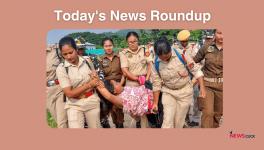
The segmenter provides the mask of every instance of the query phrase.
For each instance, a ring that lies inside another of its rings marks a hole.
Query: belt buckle
[[[53,80],[51,80],[47,82],[48,87],[55,85],[55,81]]]
[[[219,78],[214,78],[214,82],[218,83],[219,82]]]
[[[224,82],[222,80],[224,79],[221,78],[217,78],[217,82],[219,83]]]

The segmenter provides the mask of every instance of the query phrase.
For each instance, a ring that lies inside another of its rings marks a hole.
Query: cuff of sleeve
[[[153,86],[153,92],[160,91],[161,89],[161,87],[157,87]]]
[[[121,63],[121,68],[128,68],[128,65],[124,64]]]
[[[197,78],[204,76],[203,72],[201,70],[197,71],[197,72],[194,77],[195,79],[199,79]]]
[[[61,84],[60,82],[60,87],[63,89],[67,87],[70,87],[72,85],[68,84]]]

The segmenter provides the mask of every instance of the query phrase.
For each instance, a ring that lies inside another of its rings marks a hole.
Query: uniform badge
[[[192,63],[188,65],[188,68],[191,69],[194,67],[194,63]]]
[[[214,47],[213,46],[209,46],[207,50],[209,52],[213,52],[214,51]]]
[[[132,58],[132,54],[130,52],[128,55],[128,58]]]
[[[109,65],[109,60],[105,59],[104,58],[102,63],[103,67],[108,67]]]

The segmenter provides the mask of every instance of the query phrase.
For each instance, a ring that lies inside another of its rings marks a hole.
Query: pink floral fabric
[[[123,112],[135,116],[141,116],[149,112],[152,107],[153,103],[153,92],[145,87],[143,84],[142,86],[136,87],[130,87],[128,86],[124,87],[124,91],[119,95],[122,99],[123,101]]]

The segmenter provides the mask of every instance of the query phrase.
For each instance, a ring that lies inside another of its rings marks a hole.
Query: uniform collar
[[[70,67],[71,66],[75,67],[79,67],[83,64],[81,63],[85,63],[83,62],[86,61],[83,57],[79,56],[78,55],[79,63],[78,61],[78,66],[75,65],[70,63],[69,62],[65,60],[64,65],[64,67]]]
[[[223,48],[219,49],[217,47],[215,42],[214,42],[210,45],[212,46],[219,51],[223,51]]]
[[[179,45],[179,49],[183,49],[181,50],[185,49],[186,49],[186,50],[190,48],[190,47],[191,46],[189,42],[186,47],[183,47],[180,43]]]
[[[114,53],[113,55],[113,59],[115,57],[119,57],[118,54]],[[102,57],[103,59],[107,58],[107,55],[105,53]]]
[[[127,51],[133,54],[137,54],[142,48],[141,46],[138,46],[138,50],[137,51],[133,51],[128,48],[127,47]]]

